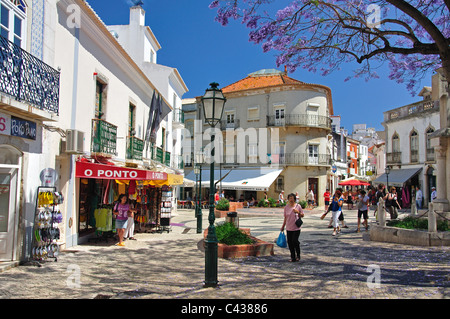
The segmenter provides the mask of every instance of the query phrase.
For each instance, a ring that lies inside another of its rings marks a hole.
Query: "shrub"
[[[395,220],[389,221],[387,222],[387,226],[402,228],[409,229],[422,229],[427,230],[428,228],[428,219],[421,219],[410,216],[408,216],[401,220]],[[437,230],[440,231],[449,231],[450,229],[449,225],[447,221],[437,221]]]
[[[300,200],[299,203],[303,210],[304,209],[307,207],[307,201],[305,200]]]
[[[214,207],[218,210],[224,210],[224,211],[228,210],[230,205],[229,206],[229,201],[227,199],[223,198],[221,198],[218,202],[216,206]]]
[[[216,232],[217,238],[219,242],[228,245],[237,245],[252,244],[253,240],[245,233],[240,230],[232,223],[226,222],[216,227]]]
[[[267,202],[263,199],[261,199],[258,203],[258,207],[269,207],[269,203]]]
[[[268,202],[270,203],[268,203],[270,207],[277,207],[277,202],[276,200],[272,198],[268,198]]]

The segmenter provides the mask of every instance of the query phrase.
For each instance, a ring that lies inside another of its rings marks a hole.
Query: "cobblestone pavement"
[[[327,228],[328,220],[320,220],[321,211],[307,211],[301,233],[301,262],[289,263],[289,250],[275,246],[275,256],[252,257],[237,259],[219,259],[218,269],[219,288],[203,288],[204,272],[204,253],[202,247],[202,234],[196,234],[196,223],[193,210],[179,210],[173,220],[172,232],[160,234],[136,234],[137,241],[126,241],[126,247],[116,247],[113,242],[79,245],[62,252],[57,262],[49,261],[39,267],[27,264],[0,272],[0,299],[63,298],[80,299],[103,298],[167,298],[171,299],[230,298],[284,299],[299,298],[358,298],[369,299],[400,298],[404,299],[417,298],[450,298],[450,247],[419,247],[368,241],[366,232],[356,233],[356,211],[344,211],[348,227],[335,237],[331,236],[332,230]],[[240,226],[251,229],[252,235],[266,241],[274,242],[280,231],[282,216],[280,212],[250,211],[259,213],[252,217],[248,214],[240,213]],[[203,210],[203,228],[208,226],[207,216],[208,212]],[[377,287],[376,277],[380,279]]]

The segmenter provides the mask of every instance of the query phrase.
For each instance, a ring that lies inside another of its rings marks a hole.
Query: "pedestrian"
[[[296,225],[296,220],[300,218],[305,217],[301,206],[295,202],[295,194],[292,193],[287,196],[288,201],[286,206],[284,208],[284,220],[281,229],[282,233],[286,227],[288,247],[289,247],[291,258],[291,262],[300,261],[300,244],[299,239],[301,228]]]
[[[416,204],[417,210],[422,209],[422,201],[423,197],[422,190],[421,192],[420,186],[416,186]]]
[[[342,228],[349,228],[346,224],[344,218],[344,214],[341,208],[341,212],[338,218],[338,219],[341,223],[342,224]],[[333,220],[332,216],[330,219],[330,221],[328,227],[329,228],[333,228],[332,224]],[[337,188],[341,191],[341,197],[340,197],[344,203],[344,196],[341,188]]]
[[[314,193],[311,187],[309,191],[307,194],[307,196],[308,208],[311,209],[313,208],[314,200],[315,196],[314,198]]]
[[[284,195],[284,191],[280,191],[282,192],[279,194],[279,203],[282,204],[285,202]]]
[[[127,226],[124,233],[124,240],[128,239],[131,240],[136,240],[136,238],[134,238],[135,223],[134,221],[135,209],[133,209],[132,205],[130,205],[130,209],[128,213]]]
[[[214,196],[214,200],[216,205],[217,205],[220,199],[219,192],[220,191],[216,191],[215,195]]]
[[[300,200],[298,192],[296,192],[295,195],[296,199],[296,203],[299,203],[299,199]]]
[[[364,219],[363,223],[365,227],[366,230],[368,230],[368,214],[369,198],[364,190],[360,190],[360,194],[358,197],[359,201],[358,202],[358,209],[357,230],[358,234],[360,231],[361,215]]]
[[[323,195],[325,203],[325,211],[329,210],[328,209],[330,199],[331,195],[331,193],[330,193],[328,188],[327,188],[325,193]]]
[[[125,246],[124,242],[123,241],[125,229],[127,228],[128,217],[128,213],[130,210],[130,206],[128,202],[128,198],[126,194],[121,194],[114,208],[113,214],[116,216],[115,225],[116,225],[117,233],[119,237],[119,243],[115,244],[118,246]]]
[[[434,201],[437,197],[436,187],[432,187],[431,189],[432,189],[431,197],[431,201]]]
[[[374,217],[375,215],[376,220],[378,220],[378,203],[381,197],[384,200],[386,196],[385,189],[385,185],[383,184],[379,184],[377,188],[377,191],[375,196],[376,198],[376,207],[374,213]]]
[[[327,212],[321,216],[321,219],[324,219],[327,213],[330,211],[332,212],[332,225],[334,229],[332,235],[334,236],[338,233],[340,232],[339,221],[339,215],[340,217],[342,211],[342,207],[344,200],[342,196],[342,192],[341,189],[336,189],[335,193],[333,196],[331,203]]]
[[[386,196],[386,201],[385,205],[390,215],[391,220],[397,218],[398,216],[398,209],[400,209],[401,208],[398,202],[397,197],[396,187],[392,186],[389,193]]]

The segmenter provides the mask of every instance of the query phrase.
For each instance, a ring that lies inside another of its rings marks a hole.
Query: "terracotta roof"
[[[334,114],[331,92],[330,88],[323,85],[307,83],[294,79],[288,76],[286,71],[283,72],[275,69],[264,69],[250,74],[245,78],[227,86],[221,89],[224,94],[236,93],[244,91],[274,87],[280,87],[284,86],[295,85],[304,89],[315,89],[326,90],[329,112],[330,116]]]
[[[276,70],[261,70],[248,75],[246,78],[245,78],[227,86],[222,89],[223,93],[237,92],[247,90],[263,88],[275,86],[295,84],[304,84],[304,82],[299,81],[289,77],[283,72]]]

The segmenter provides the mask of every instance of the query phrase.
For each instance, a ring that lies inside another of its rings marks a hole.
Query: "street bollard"
[[[428,218],[428,232],[437,232],[437,224],[436,215],[434,210],[433,203],[429,203]]]
[[[379,223],[380,226],[385,227],[386,225],[386,216],[385,211],[384,202],[382,198],[380,198],[378,203],[377,212],[378,219]]]

